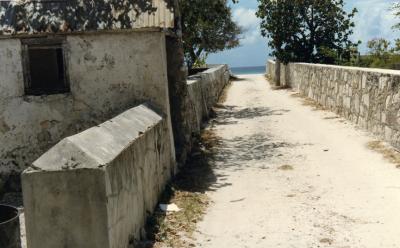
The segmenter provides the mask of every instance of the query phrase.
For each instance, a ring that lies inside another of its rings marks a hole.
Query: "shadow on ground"
[[[182,211],[175,213],[168,213],[164,212],[157,206],[153,215],[148,218],[146,229],[146,241],[142,241],[136,244],[135,247],[144,248],[153,248],[164,247],[163,243],[169,247],[191,247],[191,241],[181,237],[190,234],[195,230],[196,224],[202,217],[209,203],[209,199],[205,193],[208,191],[212,191],[222,187],[231,185],[223,182],[224,175],[214,173],[213,164],[215,160],[216,152],[215,146],[221,143],[219,139],[211,130],[205,130],[195,145],[186,165],[182,168],[175,178],[168,185],[160,201],[161,204],[176,204]]]
[[[291,144],[286,142],[274,140],[274,139],[265,135],[265,134],[260,133],[256,134],[243,136],[238,136],[234,138],[221,141],[221,144],[216,148],[216,152],[212,159],[213,159],[216,168],[228,168],[236,171],[241,170],[247,167],[249,162],[265,161],[268,158],[272,159],[284,156],[282,151],[281,153],[279,149],[297,146],[295,144]]]
[[[227,120],[228,119],[251,119],[275,115],[282,115],[290,111],[291,110],[281,109],[272,109],[268,107],[261,107],[243,108],[239,109],[237,106],[227,105],[223,105],[219,104],[213,109],[216,113],[216,117],[213,121],[219,123],[217,122],[222,122]]]
[[[248,166],[248,161],[263,160],[268,157],[280,156],[278,149],[293,146],[293,144],[277,141],[263,133],[258,133],[251,135],[239,136],[229,139],[218,137],[213,130],[215,126],[234,124],[240,121],[269,116],[286,114],[290,110],[280,109],[276,110],[265,107],[244,108],[220,104],[214,108],[213,118],[210,125],[200,136],[186,164],[166,189],[160,201],[163,204],[176,204],[182,211],[171,213],[162,212],[158,206],[153,214],[148,220],[146,228],[146,240],[139,243],[134,247],[147,248],[176,247],[194,247],[193,242],[190,237],[196,228],[196,223],[202,219],[209,203],[209,199],[205,192],[214,191],[220,188],[232,185],[226,181],[224,173],[214,169],[225,168],[236,170],[240,170]]]

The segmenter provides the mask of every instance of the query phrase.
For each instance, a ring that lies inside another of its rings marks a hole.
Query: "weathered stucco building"
[[[0,1],[0,196],[2,191],[19,190],[19,174],[42,154],[63,138],[74,134],[103,122],[128,109],[144,102],[149,102],[169,118],[169,108],[165,30],[174,26],[173,5],[167,0],[149,0],[111,1],[101,0],[91,1],[85,0],[33,1]],[[174,161],[174,152],[170,119],[166,117],[170,143],[170,160]]]
[[[184,60],[178,12],[176,0],[56,0],[26,1],[17,2],[0,2],[0,199],[2,191],[19,191],[22,185],[27,243],[29,248],[47,248],[62,247],[85,248],[91,247],[118,248],[130,247],[144,235],[143,227],[148,216],[153,211],[166,184],[177,171],[176,154],[181,165],[185,163],[186,155],[190,151],[194,136],[200,132],[201,122],[206,118],[229,79],[229,71],[226,65],[215,66],[188,81]]]

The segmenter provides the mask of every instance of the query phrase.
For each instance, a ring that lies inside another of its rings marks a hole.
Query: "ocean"
[[[250,67],[232,67],[230,68],[232,73],[235,75],[253,74],[265,74],[266,72],[266,67],[264,66],[254,66]]]

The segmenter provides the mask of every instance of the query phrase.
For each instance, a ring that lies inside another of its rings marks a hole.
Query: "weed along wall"
[[[293,63],[286,66],[281,65],[281,78],[286,78],[286,83],[303,95],[316,101],[320,104],[329,109],[352,121],[361,127],[379,136],[396,147],[400,149],[400,119],[398,114],[400,109],[400,71],[363,68],[297,63]],[[274,61],[268,61],[269,75],[273,75],[274,69]]]
[[[167,117],[159,114],[146,105],[142,105],[130,109],[109,121],[63,140],[38,159],[29,170],[25,171],[22,176],[27,234],[27,240],[29,248],[45,248],[64,247],[85,248],[89,247],[104,248],[126,247],[135,240],[140,239],[140,230],[144,226],[147,215],[152,212],[166,183],[175,172],[175,163],[171,163],[170,143]]]

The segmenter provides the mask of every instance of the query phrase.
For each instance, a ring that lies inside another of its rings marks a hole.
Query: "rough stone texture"
[[[171,0],[129,0],[125,1],[111,0],[98,0],[94,1],[84,0],[66,0],[52,1],[48,0],[36,1],[26,0],[28,1],[0,1],[0,35],[30,34],[43,33],[60,33],[90,31],[132,29],[148,27],[166,28],[170,28],[174,26],[173,5]]]
[[[282,63],[280,65],[280,69],[278,72],[280,72],[279,77],[280,75],[280,86],[287,86],[290,84],[289,79],[290,81],[289,76],[288,67]],[[266,68],[266,72],[269,77],[272,81],[276,82],[276,75],[277,71],[275,71],[276,69],[276,62],[271,60],[270,59],[267,63]]]
[[[73,136],[66,138],[33,163],[32,167],[24,172],[22,177],[28,248],[46,248],[63,247],[86,248],[90,247],[103,248],[125,248],[136,239],[140,238],[140,231],[144,224],[147,215],[152,212],[167,181],[175,172],[176,168],[172,162],[173,158],[170,152],[170,135],[167,131],[168,123],[167,118],[161,116],[145,105],[141,105],[125,112],[111,120]]]
[[[187,81],[188,93],[188,100],[189,98],[192,104],[192,108],[190,111],[190,116],[192,116],[191,121],[187,123],[192,129],[192,133],[198,133],[201,128],[201,125],[204,119],[208,117],[208,109],[202,87],[200,77],[194,78],[193,77]]]
[[[186,113],[186,116],[188,116],[187,121],[193,121],[189,124],[193,133],[194,134],[199,134],[201,127],[201,123],[210,116],[210,112],[212,107],[216,104],[224,88],[229,82],[230,75],[229,73],[229,69],[227,65],[216,65],[203,72],[189,78],[188,83],[188,97],[192,103],[193,109]]]
[[[304,96],[311,98],[327,108],[348,119],[374,134],[382,138],[396,147],[400,149],[400,119],[399,115],[400,105],[400,71],[390,70],[361,68],[337,66],[296,63],[283,66],[288,80],[289,85],[299,92]],[[268,62],[269,67],[273,67],[273,62]]]
[[[21,61],[21,44],[19,39],[0,39],[0,179],[0,186],[6,182],[10,174],[17,175],[48,149],[63,138],[79,132],[102,122],[144,101],[149,101],[169,116],[169,103],[167,74],[166,69],[165,34],[158,32],[128,32],[121,33],[66,36],[66,53],[67,73],[70,79],[71,93],[45,96],[25,96],[23,76]],[[170,151],[174,152],[172,133],[170,130]]]
[[[266,66],[266,73],[272,81],[276,81],[275,66],[275,61],[269,60],[268,59]]]

